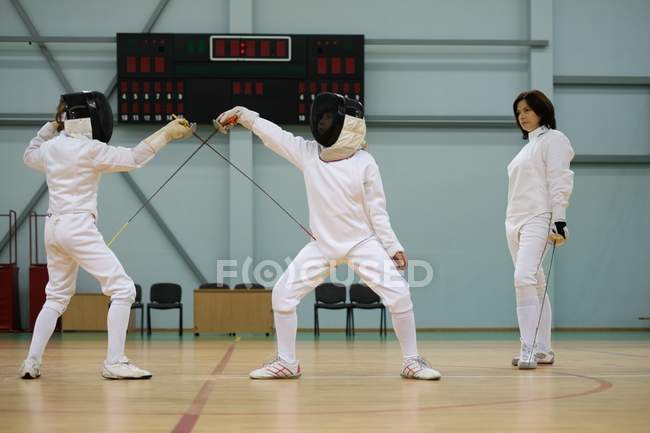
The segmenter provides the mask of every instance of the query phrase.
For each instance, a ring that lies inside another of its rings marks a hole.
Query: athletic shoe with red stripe
[[[419,356],[415,357],[411,357],[404,360],[402,365],[401,376],[408,379],[431,380],[436,380],[440,379],[441,375],[437,370],[433,369],[427,360]]]
[[[261,368],[251,371],[249,375],[250,379],[291,379],[300,377],[302,374],[298,360],[294,363],[289,363],[278,356],[273,360],[268,362]]]

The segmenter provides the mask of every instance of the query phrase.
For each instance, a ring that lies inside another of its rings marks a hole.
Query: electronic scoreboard
[[[311,102],[316,94],[326,91],[340,93],[364,102],[364,35],[356,35],[161,34],[117,33],[118,121],[125,123],[159,123],[168,121],[176,114],[201,123],[209,122],[222,112],[237,105],[245,106],[260,113],[262,117],[281,124],[308,124]]]

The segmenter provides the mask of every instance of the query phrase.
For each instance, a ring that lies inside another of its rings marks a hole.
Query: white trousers
[[[547,351],[551,349],[551,308],[548,293],[544,299],[546,281],[542,264],[544,257],[552,247],[552,243],[548,241],[551,219],[551,213],[544,213],[535,217],[520,227],[509,225],[506,220],[506,235],[509,248],[515,268],[514,275],[514,284],[516,291],[518,320],[522,341],[527,344],[532,344],[532,341],[536,341],[541,349]],[[538,320],[539,324],[538,336],[534,336]],[[541,310],[541,320],[538,318]]]
[[[392,313],[402,313],[412,310],[412,304],[409,285],[399,272],[383,247],[376,238],[372,238],[356,246],[344,257],[337,262],[333,263],[322,253],[315,242],[308,243],[298,254],[291,263],[273,288],[272,297],[273,310],[278,313],[290,313],[294,312],[301,299],[309,293],[329,275],[333,265],[345,263],[376,293],[381,297],[383,302]]]
[[[100,284],[102,292],[106,295],[111,297],[112,302],[119,304],[132,304],[135,298],[135,289],[134,282],[126,273],[115,255],[106,244],[102,236],[97,229],[94,216],[89,213],[80,213],[48,216],[45,225],[45,245],[47,254],[49,279],[46,289],[46,306],[56,311],[61,315],[67,307],[71,298],[75,292],[77,272],[80,266],[94,277]]]

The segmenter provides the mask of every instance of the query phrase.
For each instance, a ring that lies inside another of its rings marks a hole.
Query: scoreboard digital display
[[[117,35],[118,97],[118,121],[124,123],[160,123],[170,121],[173,113],[201,123],[208,123],[220,113],[239,104],[256,111],[263,117],[280,124],[308,124],[311,102],[318,93],[327,91],[340,93],[364,102],[364,35],[304,35],[202,34],[139,34],[121,33]]]
[[[236,36],[211,36],[210,41],[211,53],[210,60],[217,61],[291,61],[291,38],[282,36],[278,37]]]

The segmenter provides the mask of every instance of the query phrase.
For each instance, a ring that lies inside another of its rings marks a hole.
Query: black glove
[[[568,238],[568,229],[566,221],[557,221],[552,224],[551,232],[549,235],[549,240],[555,244],[556,246],[560,246],[564,244]]]
[[[567,237],[565,233],[565,228],[567,227],[567,223],[563,221],[558,221],[554,223],[555,225],[555,233],[556,233],[560,235],[566,239]]]

